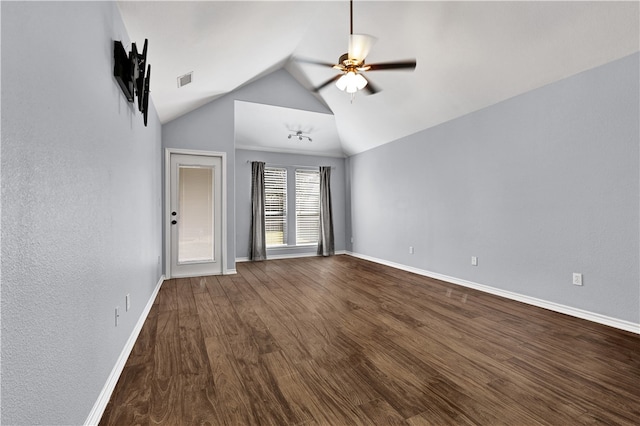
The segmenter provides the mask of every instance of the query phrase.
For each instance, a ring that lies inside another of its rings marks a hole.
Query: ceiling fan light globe
[[[362,76],[358,74],[353,71],[349,71],[338,79],[338,81],[336,81],[336,85],[339,89],[348,93],[354,93],[361,89],[367,84],[366,80]]]
[[[365,34],[350,34],[349,39],[348,58],[358,64],[364,61],[370,50],[373,45],[377,39],[375,37]]]
[[[338,89],[342,91],[345,91],[347,86],[348,78],[347,79],[347,74],[343,74],[335,83]]]
[[[367,81],[361,74],[357,74],[356,73],[354,82],[357,89],[357,90],[361,90],[366,86],[368,82]]]

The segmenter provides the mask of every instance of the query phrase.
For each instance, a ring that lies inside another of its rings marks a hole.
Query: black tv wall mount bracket
[[[114,76],[127,100],[132,104],[137,96],[137,108],[143,115],[145,128],[147,126],[149,91],[151,67],[147,62],[147,54],[148,40],[145,39],[142,53],[139,53],[134,42],[131,46],[131,51],[127,54],[124,47],[120,41],[114,41]]]

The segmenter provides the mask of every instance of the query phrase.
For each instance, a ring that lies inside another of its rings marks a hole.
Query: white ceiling
[[[338,157],[343,156],[343,152],[333,115],[240,101],[235,101],[234,112],[236,148],[244,149],[291,153],[301,153],[311,155],[321,155]],[[300,130],[304,136],[309,136],[313,141],[309,141],[305,137],[301,140],[293,136],[289,140],[288,135],[294,134]]]
[[[306,145],[287,151],[332,155],[352,155],[483,108],[506,99],[639,51],[639,2],[540,2],[373,1],[355,0],[354,5],[354,32],[370,34],[378,39],[367,59],[367,64],[416,58],[416,71],[377,71],[364,74],[383,91],[369,97],[359,92],[352,104],[348,95],[331,85],[319,92],[318,97],[333,111],[338,144]],[[291,57],[304,57],[333,63],[346,51],[349,28],[349,3],[345,0],[335,1],[176,1],[118,2],[130,38],[137,43],[149,38],[148,60],[154,70],[151,85],[152,98],[161,119],[165,123],[274,70],[283,67],[305,87],[316,86],[335,75],[336,70],[292,61]],[[327,126],[327,115],[245,103],[236,103],[236,142],[241,147],[278,151],[284,149],[282,128],[276,137],[265,137],[284,123],[303,123],[314,131]],[[178,90],[176,77],[194,71],[192,84]]]

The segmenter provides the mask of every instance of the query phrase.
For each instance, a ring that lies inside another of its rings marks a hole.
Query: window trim
[[[279,165],[269,165],[268,162],[265,166],[265,172],[270,169],[282,170],[286,171],[285,183],[286,193],[286,198],[285,202],[286,210],[285,221],[284,225],[285,231],[285,240],[283,244],[279,244],[267,245],[267,250],[275,252],[285,252],[289,250],[301,249],[317,247],[318,242],[303,243],[297,244],[297,222],[296,199],[297,192],[296,187],[296,174],[297,170],[317,173],[319,178],[319,167],[311,166]],[[318,214],[319,212],[319,204],[318,206]]]

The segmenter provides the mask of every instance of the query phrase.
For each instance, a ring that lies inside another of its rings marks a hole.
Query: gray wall
[[[344,158],[338,158],[278,153],[244,150],[236,150],[236,258],[247,258],[249,254],[249,249],[251,214],[251,165],[247,161],[264,161],[267,165],[272,164],[284,166],[332,166],[331,179],[331,188],[335,246],[336,251],[344,251],[346,247],[345,243],[346,229],[345,202],[346,204],[345,162]],[[268,249],[268,257],[316,253],[317,247],[302,246],[304,247],[295,247]],[[295,205],[291,205],[294,199],[295,191],[294,185],[288,185],[288,197],[289,211],[295,211]],[[293,171],[296,167],[287,167],[287,169]]]
[[[234,116],[234,100],[253,102],[317,112],[330,113],[321,103],[294,79],[287,71],[280,69],[261,78],[164,125],[162,129],[163,148],[191,149],[223,152],[227,153],[227,255],[227,269],[235,269],[236,238],[235,163]]]
[[[150,113],[149,126],[145,129],[141,115],[126,101],[112,75],[113,40],[129,42],[115,2],[2,2],[2,93],[2,140],[1,151],[2,215],[1,223],[2,319],[2,424],[84,424],[161,275],[158,259],[161,254],[160,182],[161,128],[154,109]],[[114,327],[114,307],[121,307],[120,326]],[[124,311],[125,294],[131,294],[131,311]]]
[[[580,74],[350,158],[350,209],[354,252],[636,323],[640,323],[639,221],[639,54],[628,57]],[[572,272],[582,272],[584,287],[572,285]],[[479,257],[479,266],[471,267],[470,256]],[[415,246],[415,254],[409,255],[409,246]]]

